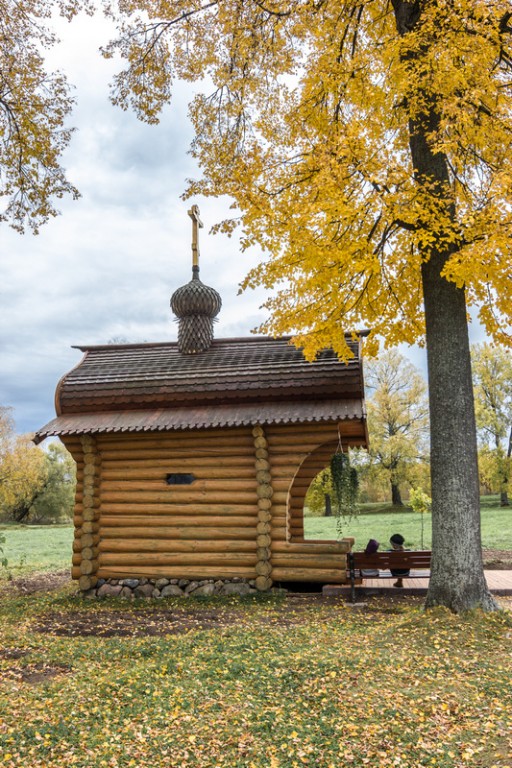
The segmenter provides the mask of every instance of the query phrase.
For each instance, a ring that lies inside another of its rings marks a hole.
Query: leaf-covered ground
[[[134,602],[81,600],[68,588],[55,593],[5,594],[0,601],[1,638],[0,653],[0,765],[28,768],[99,767],[200,768],[342,768],[346,766],[461,767],[512,767],[512,616],[506,601],[502,613],[455,616],[440,610],[425,615],[418,600],[410,597],[376,598],[353,608],[337,598],[299,596]]]

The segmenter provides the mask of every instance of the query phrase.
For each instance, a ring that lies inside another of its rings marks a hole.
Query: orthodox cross
[[[188,214],[192,220],[192,260],[193,272],[199,273],[199,242],[198,230],[204,226],[200,218],[200,212],[197,205],[193,205],[188,212]]]

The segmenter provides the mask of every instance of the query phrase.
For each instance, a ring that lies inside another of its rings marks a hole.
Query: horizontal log
[[[103,434],[98,442],[102,455],[105,451],[121,449],[129,450],[162,448],[166,450],[183,447],[194,446],[207,453],[210,445],[215,447],[216,443],[230,445],[242,442],[252,445],[253,438],[249,431],[243,428],[237,429],[204,429],[194,430],[190,429],[179,431],[171,430],[167,432],[154,433],[151,437],[140,432],[121,435],[113,435]]]
[[[122,527],[102,527],[102,539],[121,538],[125,539],[134,538],[160,538],[184,540],[237,540],[252,541],[255,537],[255,530],[247,527],[239,528],[234,527],[210,528],[187,527],[183,526],[177,527],[168,526],[158,527],[147,527],[126,526]],[[260,544],[265,547],[270,544],[270,538],[268,543]],[[256,537],[257,542],[260,537]]]
[[[232,516],[257,515],[258,509],[256,503],[245,504],[199,503],[189,504],[147,503],[120,503],[102,502],[101,510],[102,515],[139,515],[143,516],[147,514],[156,515],[184,515],[188,517],[209,516]]]
[[[131,539],[110,538],[101,540],[99,547],[100,552],[175,552],[203,553],[226,552],[256,552],[256,540],[251,541],[241,540],[229,540],[225,539],[219,540],[183,540],[154,538],[143,539],[139,538]]]
[[[230,449],[234,446],[240,446],[253,449],[253,437],[247,434],[231,434],[227,431],[209,435],[205,432],[197,432],[189,431],[180,433],[174,432],[163,433],[160,439],[146,441],[142,439],[140,433],[130,439],[122,439],[107,441],[101,440],[100,448],[101,456],[109,455],[118,451],[131,452],[137,452],[141,451],[150,452],[165,451],[169,453],[197,449],[206,455],[213,455],[216,447],[218,446]]]
[[[111,516],[102,515],[101,522],[102,529],[109,528],[132,526],[137,527],[158,528],[166,526],[179,527],[184,527],[194,530],[201,528],[225,528],[239,527],[255,531],[257,523],[257,515],[237,516],[218,516],[190,517],[170,515],[166,516],[154,516],[150,514],[139,516],[127,514]]]
[[[102,468],[107,471],[123,472],[129,469],[161,469],[171,472],[188,471],[199,464],[197,453],[190,456],[172,456],[166,451],[152,458],[139,458],[138,453],[129,459],[107,459],[103,457]],[[227,463],[229,467],[249,468],[253,469],[255,457],[251,452],[244,455],[236,454],[228,456],[200,456],[200,463],[203,468],[215,470],[219,468],[220,458]]]
[[[318,473],[313,473],[312,475],[297,477],[293,480],[292,485],[292,492],[295,494],[300,493],[304,494],[306,493],[317,474]]]
[[[330,440],[327,436],[320,433],[316,434],[312,433],[308,434],[296,433],[298,434],[278,435],[269,436],[268,441],[268,448],[270,455],[275,450],[290,449],[288,448],[297,449],[304,451],[311,452],[323,444]],[[335,449],[337,442],[333,444]]]
[[[271,530],[274,535],[276,531],[283,532],[287,532],[288,528],[287,522],[285,518],[272,517],[270,522],[271,526]],[[281,538],[281,533],[280,533],[278,538]]]
[[[136,565],[148,566],[152,565],[163,566],[194,566],[198,569],[202,566],[221,566],[225,565],[234,567],[240,565],[244,567],[256,566],[257,560],[255,553],[156,553],[143,552],[121,553],[111,553],[102,552],[99,557],[99,566],[117,566]]]
[[[254,567],[210,566],[156,566],[146,566],[138,565],[137,567],[129,566],[101,566],[96,574],[97,578],[138,578],[145,577],[150,578],[165,577],[169,578],[204,579],[224,579],[237,577],[251,579],[255,577]]]
[[[182,485],[173,485],[169,486],[166,482],[166,478],[163,474],[157,479],[140,479],[127,475],[124,480],[110,480],[102,478],[101,487],[102,499],[108,493],[115,492],[140,493],[160,493],[164,492],[169,496],[170,494],[178,496],[183,493],[208,494],[212,492],[224,492],[228,494],[243,491],[250,492],[253,488],[255,494],[257,487],[257,481],[254,475],[243,478],[238,477],[207,479],[198,476],[193,483]]]
[[[239,502],[244,504],[256,502],[256,491],[233,490],[229,492],[225,490],[212,491],[198,490],[191,490],[192,486],[170,486],[162,491],[155,491],[151,492],[145,491],[105,491],[102,495],[102,501],[117,503],[125,502],[163,503],[202,503],[206,502],[232,504]]]
[[[196,460],[195,463],[190,463],[186,466],[174,463],[172,467],[169,461],[163,462],[161,467],[135,467],[125,466],[121,468],[104,468],[101,474],[102,482],[110,481],[128,481],[132,482],[151,481],[165,481],[167,473],[194,473],[198,479],[209,481],[217,479],[240,479],[245,478],[254,481],[256,469],[253,462],[247,462],[247,466],[232,466],[228,463],[219,466],[219,461],[210,466],[205,466],[201,460]]]
[[[321,569],[328,568],[346,570],[346,558],[345,554],[309,553],[293,553],[273,552],[271,562],[274,567],[289,567]]]
[[[274,582],[304,582],[327,583],[346,583],[347,579],[345,569],[319,569],[295,567],[275,567],[272,571],[272,578]]]
[[[288,519],[288,513],[286,507],[280,504],[278,505],[273,505],[270,512],[271,516],[271,519],[277,522],[281,520],[284,522]]]
[[[98,437],[98,443],[103,451],[113,446],[122,445],[128,446],[133,445],[141,445],[152,447],[163,445],[168,446],[177,442],[181,443],[190,440],[201,440],[204,445],[206,435],[210,438],[228,438],[232,439],[241,437],[253,441],[251,429],[247,427],[231,427],[229,428],[222,428],[187,430],[176,430],[165,432],[158,431],[133,434],[126,433],[122,434],[103,434]]]
[[[235,466],[237,459],[241,459],[240,464],[245,466],[250,460],[254,461],[254,451],[248,446],[236,444],[231,446],[219,446],[205,452],[198,446],[192,446],[186,449],[170,449],[166,448],[150,450],[141,449],[132,451],[120,450],[109,452],[102,455],[102,466],[112,468],[124,464],[141,466],[142,462],[146,462],[147,466],[156,466],[157,462],[164,460],[167,466],[178,468],[174,471],[183,471],[181,467],[186,466],[187,462],[194,466],[200,461],[209,466],[224,462]]]
[[[299,452],[294,447],[294,450],[286,451],[273,451],[269,452],[269,460],[274,474],[281,468],[294,474],[305,458],[310,452],[306,450]]]
[[[306,554],[311,553],[344,555],[350,548],[350,540],[332,541],[324,541],[308,540],[310,541],[294,542],[273,541],[271,547],[272,553],[300,553]]]

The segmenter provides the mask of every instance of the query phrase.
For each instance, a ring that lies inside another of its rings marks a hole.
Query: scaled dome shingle
[[[205,316],[212,319],[216,317],[220,310],[222,305],[222,301],[219,292],[203,283],[195,274],[191,281],[174,292],[171,298],[171,307],[174,313],[179,319],[187,317],[198,316]]]

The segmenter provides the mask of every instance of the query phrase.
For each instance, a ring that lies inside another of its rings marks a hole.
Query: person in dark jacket
[[[388,551],[405,551],[404,545],[405,539],[401,534],[397,533],[392,535],[390,539],[390,542],[392,549]],[[409,570],[399,569],[390,569],[393,576],[397,577],[397,579],[393,586],[399,588],[403,588],[403,578],[408,576],[410,572]]]

